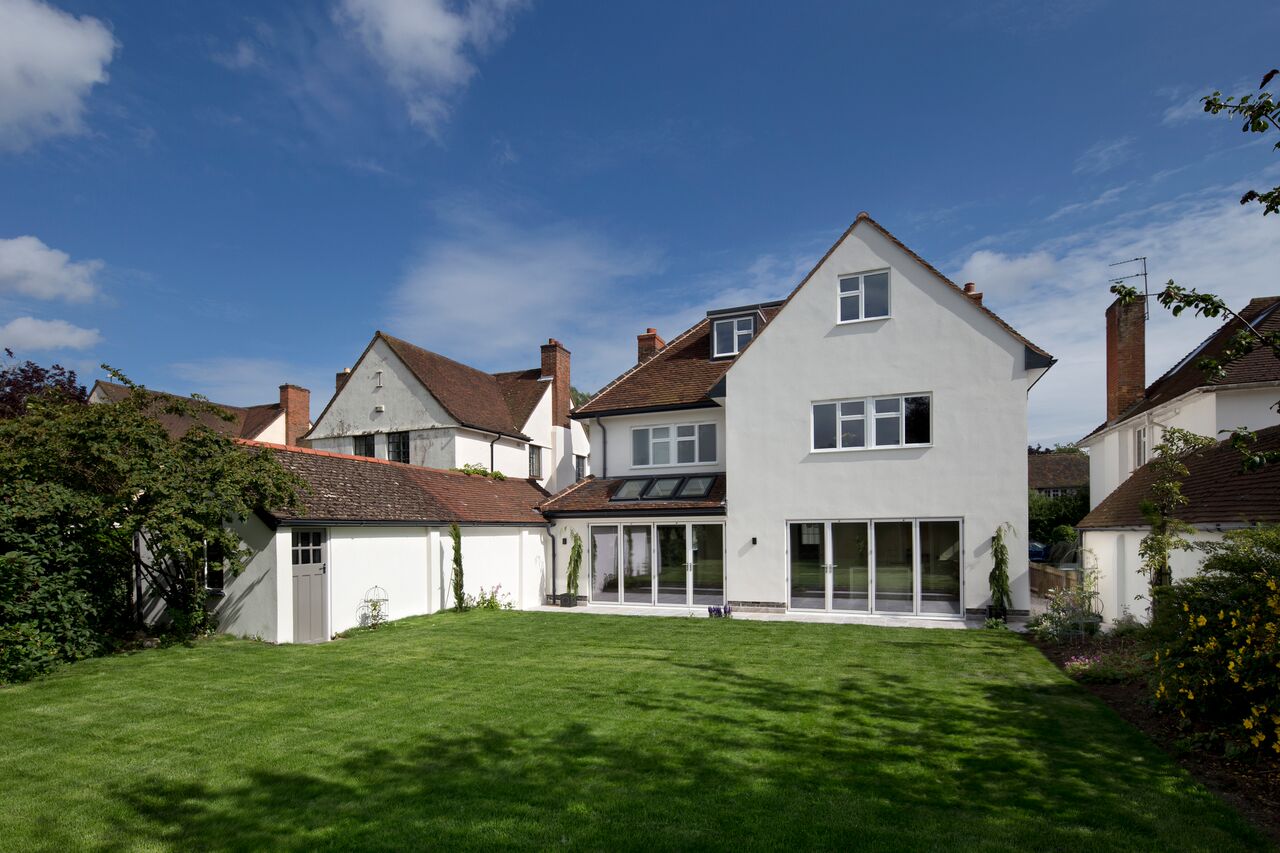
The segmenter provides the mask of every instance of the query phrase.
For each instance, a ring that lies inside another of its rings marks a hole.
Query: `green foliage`
[[[580,581],[580,570],[583,557],[583,542],[577,530],[569,530],[572,542],[567,569],[566,586],[566,592],[577,597]]]
[[[989,583],[991,595],[991,606],[998,610],[1006,610],[1012,607],[1012,600],[1008,570],[1009,562],[1009,554],[1007,545],[1004,538],[1006,528],[1011,529],[1008,524],[1001,524],[996,530],[992,540],[993,567],[989,575]]]
[[[68,394],[39,394],[27,398],[24,414],[0,421],[0,628],[12,628],[24,641],[34,668],[41,669],[51,642],[59,660],[74,660],[103,650],[130,624],[129,597],[135,566],[164,601],[177,632],[189,636],[212,627],[204,608],[204,567],[208,552],[225,555],[224,571],[232,575],[242,570],[247,553],[226,521],[245,518],[259,508],[298,509],[300,483],[265,450],[250,450],[200,424],[175,441],[155,418],[158,414],[195,415],[223,413],[202,403],[159,397],[113,373],[132,390],[121,402],[85,405]],[[32,671],[18,665],[11,672]]]
[[[999,630],[1008,630],[1008,625],[1004,619],[994,617],[990,617],[985,620],[983,625],[984,629]]]
[[[1280,106],[1269,92],[1263,91],[1271,80],[1277,75],[1279,69],[1273,69],[1265,74],[1258,88],[1259,94],[1247,94],[1239,97],[1229,96],[1224,99],[1219,91],[1201,99],[1204,104],[1204,112],[1215,115],[1222,113],[1241,120],[1241,132],[1263,134],[1271,130],[1280,130]],[[1263,206],[1263,216],[1280,211],[1280,186],[1261,191],[1250,189],[1239,199],[1242,205],[1255,201]],[[1280,140],[1273,145],[1273,150],[1280,151]]]
[[[465,474],[469,476],[480,476],[492,479],[496,481],[503,481],[508,478],[500,471],[491,471],[486,467],[477,463],[468,463],[460,467],[455,467],[450,470]]]
[[[53,634],[41,630],[36,623],[27,622],[14,624],[0,625],[0,683],[14,683],[27,680],[50,670],[56,666],[62,658],[58,641]]]
[[[1082,449],[1073,444],[1067,444],[1055,443],[1049,448],[1037,443],[1036,445],[1028,445],[1028,454],[1041,455],[1067,453],[1079,455],[1086,455]]]
[[[1030,489],[1028,499],[1028,513],[1030,538],[1035,541],[1050,543],[1067,540],[1055,537],[1055,531],[1061,527],[1074,528],[1088,512],[1088,496],[1087,491],[1055,497],[1050,497]]]
[[[1147,498],[1141,504],[1142,511],[1152,529],[1140,542],[1139,555],[1142,562],[1141,571],[1149,576],[1153,610],[1159,609],[1158,593],[1170,583],[1169,555],[1175,550],[1187,550],[1192,546],[1186,537],[1195,531],[1193,527],[1177,518],[1177,514],[1189,501],[1181,492],[1182,479],[1189,474],[1184,460],[1193,453],[1213,444],[1212,440],[1178,428],[1166,428],[1161,443],[1154,448],[1154,456],[1149,464],[1155,476]]]
[[[495,611],[502,610],[514,610],[514,605],[510,600],[510,596],[501,592],[501,585],[498,585],[489,590],[481,589],[478,595],[474,598],[468,597],[467,602],[467,609]]]
[[[5,361],[11,362],[0,367],[0,418],[13,418],[25,413],[28,400],[38,396],[73,402],[85,402],[88,395],[86,389],[78,382],[76,373],[57,364],[47,368],[28,360],[21,364],[15,364],[12,350],[4,348]]]
[[[580,408],[594,396],[593,393],[585,392],[571,385],[570,388],[570,400],[574,409]]]
[[[462,551],[462,537],[461,530],[458,524],[450,524],[450,534],[453,545],[452,572],[451,585],[455,601],[454,610],[462,613],[467,607],[467,602],[464,593],[463,562]]]
[[[1200,572],[1194,577],[1176,582],[1166,592],[1165,605],[1158,614],[1152,632],[1159,644],[1156,656],[1157,676],[1155,699],[1162,707],[1176,712],[1183,725],[1252,749],[1280,752],[1280,525],[1228,532],[1222,542],[1202,545],[1207,555]]]
[[[1133,643],[1114,643],[1071,657],[1064,662],[1063,666],[1067,674],[1080,681],[1094,683],[1144,683],[1150,675],[1152,664],[1151,656],[1144,645]]]
[[[1053,543],[1063,542],[1070,543],[1075,543],[1078,538],[1078,533],[1074,526],[1067,524],[1063,524],[1054,528],[1050,534],[1049,541]]]
[[[1027,623],[1027,628],[1039,639],[1050,642],[1061,642],[1096,635],[1099,631],[1101,623],[1101,611],[1097,589],[1097,571],[1085,573],[1080,586],[1064,590],[1049,590],[1046,595],[1047,606],[1045,612]]]

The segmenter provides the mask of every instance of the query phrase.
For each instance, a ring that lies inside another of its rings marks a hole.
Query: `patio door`
[[[328,639],[326,612],[326,569],[324,530],[292,530],[291,555],[293,583],[293,621],[294,643],[309,643],[322,642]]]
[[[957,519],[909,519],[864,521],[811,521],[790,523],[788,533],[789,605],[792,609],[864,613],[935,615],[963,615],[961,600],[962,567],[961,522]]]
[[[719,605],[724,603],[724,524],[676,522],[655,524],[594,525],[590,526],[592,601],[636,605]]]

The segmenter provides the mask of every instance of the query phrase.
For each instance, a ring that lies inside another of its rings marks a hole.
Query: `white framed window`
[[[811,451],[826,451],[876,449],[896,447],[926,446],[932,444],[931,415],[931,394],[912,394],[817,402],[811,406]]]
[[[754,333],[754,318],[750,316],[716,320],[713,325],[713,357],[720,357],[736,355],[748,344]]]
[[[848,323],[866,320],[886,318],[890,315],[889,271],[885,270],[839,277],[838,286],[838,323]]]
[[[1148,429],[1145,425],[1134,430],[1134,469],[1138,468],[1144,465],[1147,461],[1148,447]]]
[[[533,479],[541,479],[542,475],[542,448],[533,444],[528,444],[529,458],[529,477]]]
[[[683,424],[637,427],[632,429],[633,468],[716,463],[717,459],[717,446],[716,425],[712,423]]]

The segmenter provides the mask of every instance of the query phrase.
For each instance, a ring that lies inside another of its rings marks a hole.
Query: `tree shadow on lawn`
[[[917,681],[889,681],[853,671],[828,692],[753,674],[722,662],[709,665],[705,693],[646,694],[628,710],[638,718],[622,737],[610,731],[589,697],[565,709],[565,722],[549,728],[523,724],[378,744],[353,742],[339,761],[316,757],[309,773],[258,767],[230,787],[147,778],[115,792],[129,814],[114,830],[121,849],[143,842],[204,849],[305,849],[529,846],[652,847],[1076,850],[1262,849],[1263,843],[1232,811],[1194,784],[1139,734],[1069,683],[975,686],[967,690],[931,689]],[[815,723],[813,707],[828,708]]]

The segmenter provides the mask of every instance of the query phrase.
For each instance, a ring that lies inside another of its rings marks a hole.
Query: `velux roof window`
[[[625,480],[611,496],[610,501],[668,500],[705,498],[708,494],[714,482],[714,475],[699,475],[687,477],[665,477]]]

